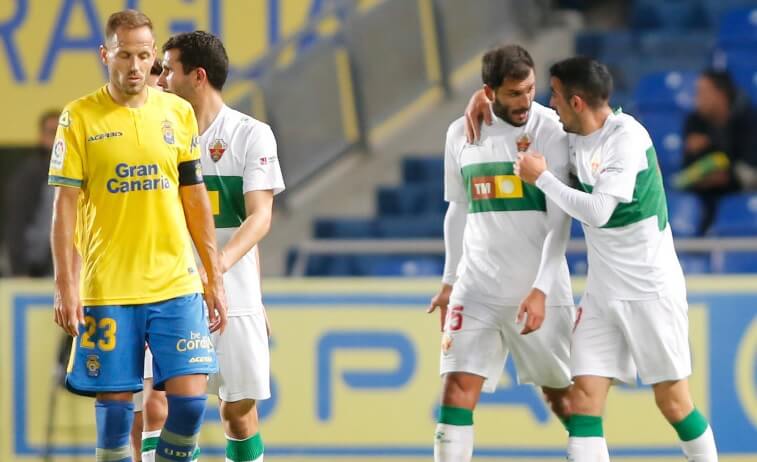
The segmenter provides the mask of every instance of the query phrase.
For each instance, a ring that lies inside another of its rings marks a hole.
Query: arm
[[[220,257],[221,271],[225,272],[235,264],[257,244],[264,238],[270,229],[272,217],[273,195],[273,190],[258,190],[248,192],[244,194],[245,205],[247,217],[241,225],[234,233],[221,252]]]
[[[440,321],[442,330],[453,286],[457,278],[457,270],[463,251],[463,238],[467,217],[467,203],[461,202],[451,201],[445,214],[444,227],[445,261],[444,270],[442,280],[442,286],[439,292],[431,299],[431,303],[427,309],[427,313],[431,313],[438,307],[440,310]]]
[[[77,202],[80,189],[76,187],[56,186],[55,193],[51,233],[51,247],[54,266],[55,296],[55,321],[67,334],[77,337],[79,325],[84,323],[84,317],[79,295],[78,276],[75,272],[75,251],[73,243],[77,213]]]
[[[570,232],[570,216],[553,202],[547,198],[547,225],[549,230],[544,242],[539,269],[534,283],[532,288],[541,291],[546,297],[553,285],[555,277],[559,270],[565,254]]]
[[[595,192],[591,194],[571,188],[560,181],[549,172],[545,171],[538,178],[535,183],[547,196],[551,200],[570,215],[583,222],[595,227],[601,227],[607,223],[619,202],[617,197],[605,193]]]
[[[473,143],[480,138],[480,130],[482,122],[491,125],[492,123],[491,101],[487,98],[485,91],[479,88],[471,97],[465,111],[465,132],[467,143]]]
[[[620,201],[619,197],[598,191],[599,187],[595,188],[592,195],[567,186],[546,169],[546,161],[541,154],[536,153],[528,155],[519,154],[515,169],[516,174],[526,182],[534,184],[541,189],[550,200],[570,215],[583,222],[596,227],[600,227],[606,224]]]
[[[223,331],[226,323],[226,306],[221,267],[218,256],[214,225],[211,208],[206,189],[203,183],[180,186],[179,191],[186,219],[187,226],[193,242],[198,252],[204,269],[207,274],[208,282],[205,288],[205,299],[208,306],[209,317],[211,322],[211,331],[219,330]]]

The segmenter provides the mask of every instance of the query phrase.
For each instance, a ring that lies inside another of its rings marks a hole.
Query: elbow
[[[591,226],[599,228],[605,226],[609,221],[612,215],[612,210],[608,211],[601,211],[593,215],[590,219],[587,224]]]

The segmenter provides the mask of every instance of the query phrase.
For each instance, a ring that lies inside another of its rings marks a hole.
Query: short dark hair
[[[61,112],[59,109],[49,109],[41,114],[38,118],[38,127],[40,130],[44,129],[47,121],[51,119],[55,119],[56,121],[60,118]]]
[[[707,69],[702,72],[701,76],[710,80],[714,87],[720,91],[726,96],[729,103],[734,103],[738,95],[738,89],[728,71],[724,70]]]
[[[169,38],[162,48],[162,52],[177,48],[180,52],[179,60],[183,66],[184,72],[188,73],[198,68],[203,68],[207,74],[210,85],[217,90],[222,90],[228,76],[228,56],[222,41],[214,35],[204,31],[196,31],[192,32],[182,33]]]
[[[523,80],[527,78],[530,73],[534,68],[534,62],[528,51],[518,45],[504,45],[491,50],[484,54],[482,61],[482,79],[483,83],[494,89],[502,85],[505,79]]]
[[[591,108],[597,108],[608,102],[613,89],[613,79],[607,67],[595,59],[580,56],[566,59],[553,64],[550,68],[550,75],[561,81],[566,93],[566,99],[574,95],[580,96]]]
[[[150,70],[150,74],[158,76],[162,74],[163,68],[159,60],[157,59],[156,59],[153,64]]]
[[[116,12],[110,15],[106,23],[105,32],[105,37],[107,41],[116,31],[120,27],[125,27],[129,29],[133,29],[141,27],[148,27],[152,32],[153,28],[153,24],[149,17],[139,11],[131,9]]]

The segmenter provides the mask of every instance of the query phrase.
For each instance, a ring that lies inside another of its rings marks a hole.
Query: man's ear
[[[195,69],[196,72],[195,83],[199,85],[200,84],[207,81],[207,73],[205,69],[201,67],[198,67],[199,68]]]
[[[100,45],[99,48],[99,53],[101,61],[104,65],[107,65],[107,52],[108,52],[104,45]]]
[[[483,87],[485,95],[489,101],[494,101],[495,99],[495,91],[489,85],[485,84],[484,85]]]

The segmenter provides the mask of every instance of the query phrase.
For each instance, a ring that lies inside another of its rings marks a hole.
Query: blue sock
[[[204,416],[206,401],[206,395],[190,397],[167,395],[168,415],[156,449],[156,461],[191,461],[196,447],[200,429]]]
[[[96,461],[127,462],[132,461],[129,443],[130,432],[133,418],[133,403],[129,401],[104,401],[96,400],[95,407],[97,435],[96,452]]]

